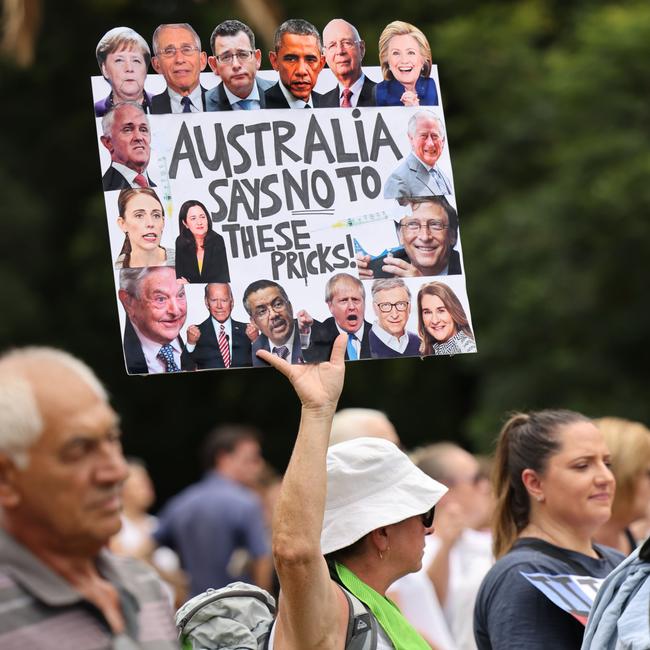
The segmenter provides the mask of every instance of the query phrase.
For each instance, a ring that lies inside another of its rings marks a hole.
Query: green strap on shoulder
[[[351,571],[337,562],[335,566],[338,576],[345,587],[369,608],[393,644],[396,650],[430,650],[430,646],[407,620],[396,605],[388,598],[381,595],[362,581]]]

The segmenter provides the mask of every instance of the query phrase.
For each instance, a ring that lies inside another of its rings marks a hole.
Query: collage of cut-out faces
[[[328,360],[338,334],[347,335],[346,360],[445,355],[477,351],[467,296],[457,208],[438,76],[426,36],[415,26],[399,20],[388,24],[380,34],[359,34],[354,25],[338,18],[319,28],[300,18],[278,25],[270,53],[261,51],[249,26],[236,19],[208,28],[182,24],[160,24],[149,41],[127,26],[110,29],[98,42],[96,54],[101,75],[91,78],[111,253],[126,368],[129,374],[141,374],[264,366],[256,351],[263,348],[295,364]],[[365,59],[367,38],[378,38],[379,66]]]

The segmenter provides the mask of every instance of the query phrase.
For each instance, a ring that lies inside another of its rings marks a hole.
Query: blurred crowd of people
[[[367,604],[379,626],[379,648],[430,648],[441,650],[504,648],[579,648],[599,648],[625,634],[644,634],[627,607],[631,598],[650,591],[650,545],[644,541],[650,532],[650,430],[640,423],[612,417],[593,420],[573,411],[555,410],[513,414],[500,432],[494,457],[477,457],[452,441],[431,443],[404,455],[397,431],[385,413],[369,409],[335,409],[343,379],[344,336],[338,338],[331,363],[295,366],[264,352],[262,357],[290,378],[303,404],[303,420],[284,481],[263,458],[263,433],[249,426],[223,424],[206,437],[203,453],[205,475],[166,502],[156,517],[150,513],[156,494],[144,461],[122,456],[116,419],[102,386],[86,365],[60,351],[33,347],[0,357],[0,613],[0,641],[0,647],[63,647],[70,633],[97,639],[128,637],[140,647],[175,647],[170,611],[196,594],[238,581],[255,584],[280,597],[280,614],[271,636],[271,648],[308,648],[313,641],[303,622],[315,602],[323,605],[322,620],[334,630],[347,616],[347,605],[340,605],[338,589],[347,590]],[[587,619],[593,597],[599,616]],[[154,567],[162,581],[157,581],[141,561]],[[50,627],[57,631],[42,645]]]

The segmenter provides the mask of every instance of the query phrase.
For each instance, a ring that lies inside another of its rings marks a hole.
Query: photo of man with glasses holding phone
[[[208,57],[208,64],[212,70],[222,81],[206,93],[206,111],[241,110],[254,110],[266,107],[264,92],[274,83],[256,76],[261,64],[261,51],[255,48],[255,37],[251,29],[245,24],[237,20],[225,20],[214,28],[210,39],[213,55]]]
[[[380,257],[373,258],[369,255],[358,254],[356,260],[361,279],[396,277],[428,277],[462,274],[460,254],[455,248],[458,238],[458,215],[445,196],[431,196],[407,199],[412,211],[395,224],[399,243],[402,248]]]
[[[161,93],[151,98],[151,114],[182,113],[205,112],[205,97],[206,89],[200,85],[200,74],[206,66],[207,56],[201,49],[200,37],[189,23],[159,24],[152,37],[154,55],[152,59],[152,65],[156,72],[163,75],[168,87]]]

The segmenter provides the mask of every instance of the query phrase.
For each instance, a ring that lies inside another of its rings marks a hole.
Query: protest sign
[[[113,271],[127,370],[131,374],[265,365],[255,355],[256,348],[270,349],[294,363],[324,361],[339,330],[349,335],[348,360],[476,351],[465,282],[465,271],[437,69],[434,65],[426,82],[435,91],[435,106],[375,106],[374,98],[357,107],[318,107],[326,93],[337,87],[337,79],[328,68],[321,72],[312,95],[312,109],[278,108],[172,113],[163,75],[147,75],[143,105],[117,105],[96,121]],[[202,73],[195,100],[209,107],[221,81],[214,73]],[[94,106],[110,106],[113,93],[104,77],[92,78]],[[266,82],[264,96],[279,88],[276,70],[263,70],[256,77]],[[382,82],[381,68],[369,66],[362,68],[368,80]],[[168,112],[159,112],[160,98],[167,98]]]

